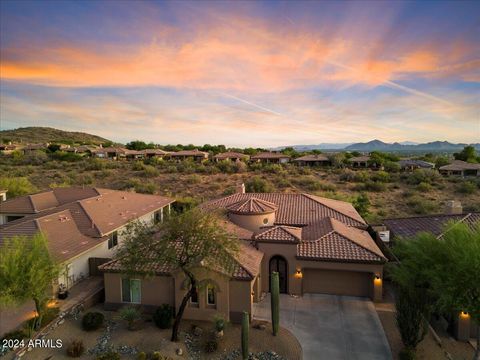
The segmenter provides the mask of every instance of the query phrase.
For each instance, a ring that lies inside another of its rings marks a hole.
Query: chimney
[[[452,200],[450,200],[446,202],[445,213],[450,215],[453,214],[461,214],[463,213],[463,209],[460,201]]]
[[[245,192],[245,184],[243,183],[239,185],[236,188],[236,193],[240,193],[244,194]]]

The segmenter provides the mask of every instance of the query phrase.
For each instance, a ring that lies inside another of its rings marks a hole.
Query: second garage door
[[[373,284],[372,275],[373,274],[362,272],[330,270],[310,269],[304,269],[303,284],[303,293],[320,293],[338,295],[358,296],[365,297],[371,297]]]

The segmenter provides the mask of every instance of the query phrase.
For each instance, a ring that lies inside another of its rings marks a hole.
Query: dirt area
[[[445,350],[452,355],[453,360],[471,360],[473,357],[474,351],[472,346],[467,343],[457,341],[445,334],[439,334],[442,341],[442,347],[439,346],[434,339],[433,335],[429,331],[424,339],[419,345],[417,349],[417,359],[422,360],[435,360],[448,359],[445,353]],[[377,311],[392,351],[393,359],[398,360],[399,356],[398,355],[403,346],[401,340],[395,321],[395,313],[391,311],[377,308]]]
[[[235,350],[240,348],[241,334],[241,329],[240,325],[229,324],[224,332],[224,336],[219,340],[217,351],[209,354],[203,354],[203,344],[208,332],[213,328],[213,323],[184,321],[182,323],[180,340],[177,344],[170,341],[171,329],[162,330],[156,327],[149,316],[144,316],[136,331],[128,331],[125,323],[118,318],[118,313],[104,311],[101,306],[97,306],[87,311],[101,311],[105,316],[106,323],[114,324],[107,344],[117,349],[121,346],[129,353],[129,349],[135,349],[139,352],[143,351],[147,353],[157,351],[162,355],[175,359],[187,359],[187,348],[185,344],[186,338],[193,339],[194,347],[202,350],[198,359],[219,359]],[[49,333],[45,338],[54,340],[61,339],[63,346],[56,348],[37,348],[27,353],[21,358],[26,360],[51,359],[72,359],[66,355],[66,348],[72,340],[82,340],[86,350],[92,349],[107,332],[107,326],[95,331],[89,332],[84,331],[81,326],[81,318],[77,319],[70,318]],[[266,351],[273,351],[285,359],[298,360],[302,358],[300,345],[295,337],[285,329],[281,329],[279,335],[275,337],[271,334],[268,324],[265,330],[260,330],[250,327],[250,352],[256,353]],[[199,326],[203,331],[203,335],[196,336],[191,333],[193,325]],[[95,355],[85,352],[80,359],[95,359]],[[122,354],[122,359],[137,359],[136,355],[128,354]],[[182,349],[183,355],[179,356],[175,353],[178,348]],[[5,359],[14,359],[13,353],[10,353]]]

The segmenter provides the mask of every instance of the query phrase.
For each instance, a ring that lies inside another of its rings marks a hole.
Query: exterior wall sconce
[[[463,311],[460,313],[460,317],[464,319],[468,319],[470,316],[468,312]]]
[[[303,278],[303,274],[301,270],[302,269],[297,268],[295,273],[294,276],[297,279],[301,279]]]
[[[374,284],[376,285],[380,285],[382,282],[382,280],[380,276],[379,275],[375,275],[374,280]]]

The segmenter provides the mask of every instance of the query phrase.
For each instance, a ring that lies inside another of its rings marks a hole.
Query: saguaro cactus
[[[247,360],[249,355],[249,351],[248,347],[249,341],[249,313],[247,312],[243,312],[242,322],[241,335],[241,342],[242,358],[243,360]]]
[[[272,325],[273,335],[276,336],[279,330],[279,276],[278,272],[272,272],[271,275],[271,311]]]

